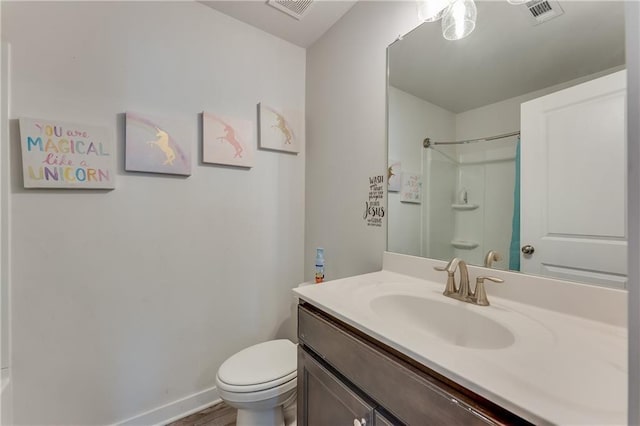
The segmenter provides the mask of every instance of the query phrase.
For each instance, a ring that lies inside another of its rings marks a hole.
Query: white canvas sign
[[[402,181],[400,197],[401,202],[414,203],[421,204],[422,196],[422,175],[418,174],[410,173],[404,173],[404,171],[401,175],[402,177]]]
[[[24,184],[24,188],[71,188],[75,189],[102,188],[111,189],[115,187],[115,155],[114,146],[108,128],[42,119],[28,119],[24,118],[19,120],[22,151]]]

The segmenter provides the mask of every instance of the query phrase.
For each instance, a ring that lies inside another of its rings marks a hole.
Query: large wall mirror
[[[608,1],[544,1],[542,8],[530,9],[531,4],[512,5],[505,1],[477,1],[477,27],[467,38],[451,42],[443,38],[440,22],[425,22],[388,48],[388,251],[445,260],[460,256],[467,263],[619,288],[626,288],[626,167],[625,99],[626,95],[624,3]],[[499,256],[486,256],[491,250]]]

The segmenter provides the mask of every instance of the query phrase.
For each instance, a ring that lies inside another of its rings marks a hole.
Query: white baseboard
[[[210,388],[177,400],[156,408],[117,423],[114,426],[148,426],[153,425],[155,426],[164,425],[199,411],[216,404],[222,401],[218,394],[216,386]]]

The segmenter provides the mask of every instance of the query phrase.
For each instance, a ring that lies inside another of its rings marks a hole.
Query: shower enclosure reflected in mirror
[[[442,39],[438,23],[425,23],[391,45],[388,50],[388,159],[390,183],[388,201],[388,251],[445,260],[458,256],[472,264],[483,265],[490,250],[500,253],[498,260],[491,255],[492,267],[619,288],[626,287],[626,180],[624,6],[621,1],[549,2],[549,16],[534,16],[526,4],[512,5],[505,1],[478,2],[477,29],[467,38],[453,42]],[[421,201],[403,199],[405,189],[422,181]]]

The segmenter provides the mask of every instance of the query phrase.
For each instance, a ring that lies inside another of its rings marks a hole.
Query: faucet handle
[[[486,280],[491,281],[497,283],[504,283],[504,280],[500,278],[488,276],[478,276],[476,280],[477,283],[483,283],[485,279]]]
[[[486,276],[479,276],[476,280],[476,284],[474,292],[473,297],[475,304],[483,306],[489,306],[490,304],[487,297],[486,292],[484,285],[484,281],[487,280],[497,283],[503,283],[504,280],[496,277]]]
[[[453,258],[447,263],[448,264],[444,267],[437,266],[433,268],[437,271],[452,273],[454,273],[461,259],[457,258]]]

